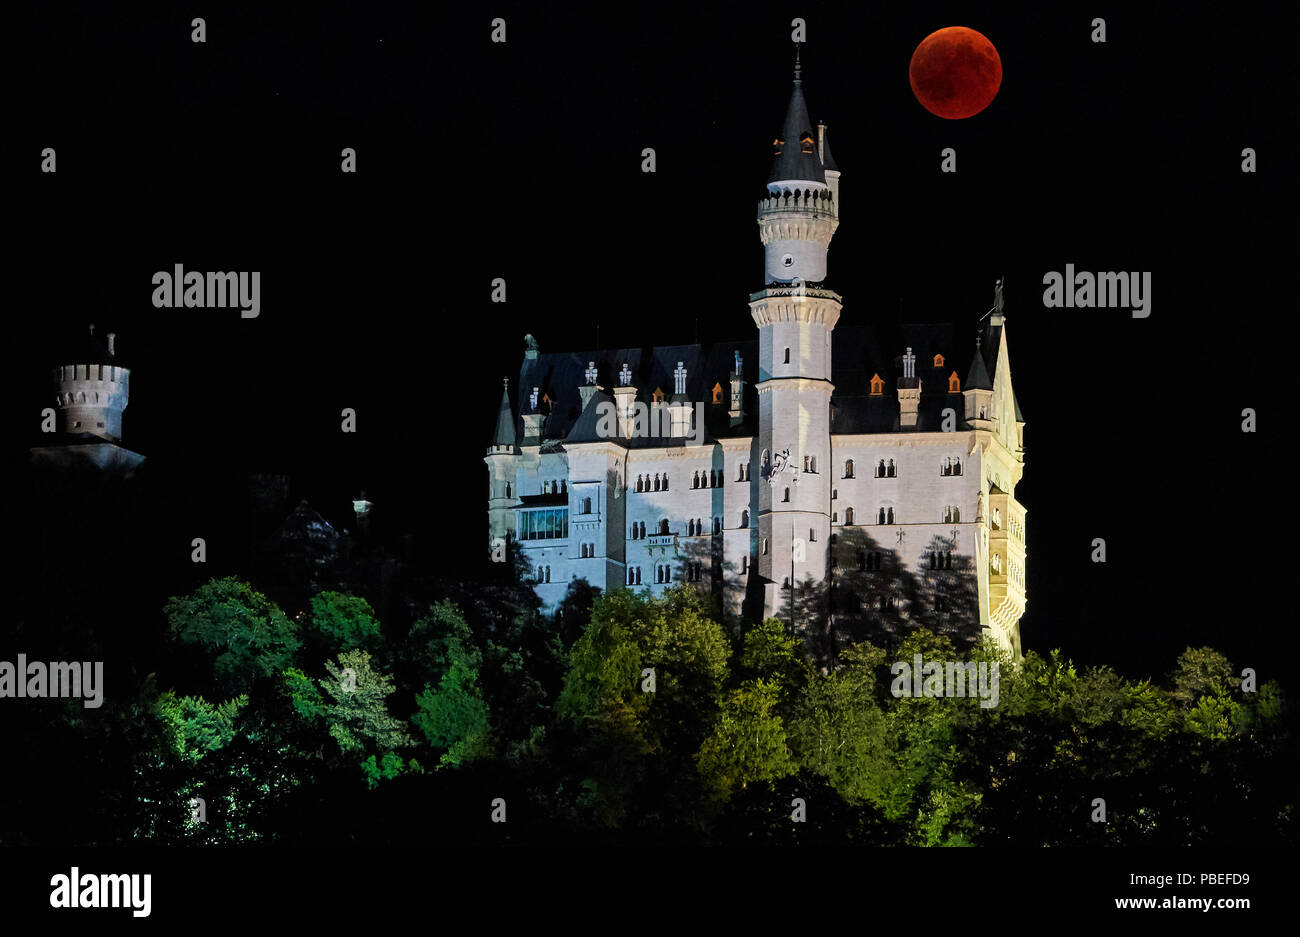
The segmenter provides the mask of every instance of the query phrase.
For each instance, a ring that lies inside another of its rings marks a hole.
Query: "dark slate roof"
[[[529,412],[529,397],[533,387],[539,387],[539,408],[546,409],[540,398],[547,395],[553,402],[542,433],[547,440],[560,439],[573,443],[597,441],[598,405],[603,401],[611,401],[623,364],[627,362],[638,399],[648,405],[655,389],[663,390],[666,402],[673,397],[675,368],[680,360],[687,369],[686,399],[704,404],[706,432],[713,438],[754,436],[757,426],[758,341],[752,341],[614,349],[565,353],[539,353],[536,358],[523,361],[518,390],[519,419],[517,425],[521,427],[523,413]],[[734,429],[730,424],[730,378],[736,350],[741,353],[746,420]],[[583,410],[579,387],[586,383],[585,374],[589,360],[597,364],[597,384],[604,390],[596,392]],[[685,440],[651,437],[619,441],[633,448],[653,448],[685,444]],[[712,404],[714,384],[722,385],[721,403]]]
[[[515,420],[511,410],[508,385],[504,388],[492,445],[495,446],[510,446],[513,450],[516,446]]]
[[[832,397],[831,430],[833,434],[881,433],[899,431],[899,409],[896,392],[903,370],[901,357],[909,346],[916,356],[916,374],[922,383],[915,431],[934,431],[941,428],[944,408],[953,407],[958,415],[965,413],[962,393],[948,394],[948,377],[954,371],[960,376],[967,371],[975,349],[967,330],[950,323],[909,323],[885,322],[845,324],[842,319],[832,335],[832,379],[837,388]],[[870,395],[870,380],[877,373],[885,382],[882,396]],[[935,355],[943,355],[944,366],[936,368],[933,363]]]
[[[783,142],[780,154],[774,156],[772,168],[768,181],[794,180],[825,183],[825,176],[822,165],[816,153],[816,135],[808,114],[800,80],[796,78],[780,138]],[[803,153],[800,144],[800,138],[805,135],[812,137],[814,144],[811,153]]]
[[[528,397],[534,386],[553,401],[544,427],[545,451],[558,451],[564,443],[597,442],[598,405],[611,400],[623,362],[628,363],[638,400],[648,404],[656,387],[671,399],[676,362],[682,361],[688,370],[686,394],[691,401],[704,401],[706,431],[711,438],[750,437],[757,433],[758,341],[748,341],[544,354],[523,361],[516,403],[520,414],[528,412]],[[998,347],[985,336],[980,363],[975,364],[975,343],[966,324],[884,322],[849,324],[842,320],[833,333],[832,377],[836,388],[832,398],[831,431],[836,434],[882,433],[898,431],[897,386],[902,373],[901,356],[909,346],[917,357],[916,373],[921,382],[917,431],[939,430],[945,407],[964,413],[962,394],[948,394],[948,376],[955,371],[959,377],[981,367],[991,374],[990,348]],[[730,377],[736,350],[743,358],[745,420],[737,427],[730,426]],[[595,361],[600,387],[582,409],[579,387],[584,384],[587,361]],[[652,437],[618,442],[635,449],[683,445],[684,440]],[[870,396],[870,379],[876,373],[886,382],[882,396]],[[722,385],[721,403],[711,403],[714,384]],[[521,416],[515,418],[516,438],[522,438]],[[934,355],[943,355],[943,367],[933,367]]]

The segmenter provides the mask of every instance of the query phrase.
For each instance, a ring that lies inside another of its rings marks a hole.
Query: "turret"
[[[116,334],[109,332],[103,344],[95,338],[93,324],[90,328],[90,342],[79,363],[56,367],[53,372],[57,405],[57,431],[72,435],[89,434],[115,443],[120,441],[122,433],[122,417],[129,398],[129,370],[118,363],[116,355]]]

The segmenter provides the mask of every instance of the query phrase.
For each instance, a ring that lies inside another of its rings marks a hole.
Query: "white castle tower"
[[[789,583],[791,587],[810,576],[820,582],[826,576],[830,523],[830,472],[831,334],[841,313],[841,296],[825,287],[828,246],[839,223],[836,201],[840,173],[823,168],[824,128],[813,128],[803,95],[800,66],[796,63],[794,85],[781,134],[773,140],[773,165],[757,217],[764,254],[765,288],[751,296],[750,309],[759,331],[759,437],[758,570],[769,581],[763,603],[766,614],[774,614],[783,600],[776,585]]]
[[[90,325],[88,345],[73,363],[56,367],[53,372],[55,395],[55,429],[57,445],[33,448],[32,454],[39,462],[65,467],[90,465],[101,471],[129,477],[145,458],[121,446],[123,413],[128,404],[130,370],[122,366],[117,356],[116,333],[109,332],[102,342],[95,334],[95,326]]]

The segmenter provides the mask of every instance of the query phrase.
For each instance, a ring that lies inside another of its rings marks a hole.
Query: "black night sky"
[[[1295,644],[1287,601],[1280,593],[1287,502],[1272,490],[1286,476],[1281,383],[1292,358],[1281,326],[1296,247],[1282,221],[1290,145],[1282,87],[1293,52],[1280,16],[1249,5],[1010,3],[800,4],[704,6],[504,3],[467,11],[426,4],[402,11],[329,1],[306,13],[213,3],[161,17],[85,4],[33,4],[20,48],[6,153],[12,239],[6,324],[11,402],[4,412],[10,467],[20,468],[49,398],[48,373],[91,323],[118,333],[121,359],[134,370],[124,440],[173,479],[152,519],[174,564],[143,569],[121,588],[165,596],[192,587],[188,540],[207,533],[213,558],[203,577],[239,571],[237,503],[247,471],[283,471],[327,518],[350,525],[350,499],[364,487],[389,533],[413,532],[419,556],[443,569],[473,571],[486,533],[484,453],[504,376],[517,377],[526,331],[547,351],[603,346],[663,344],[753,336],[746,298],[763,284],[754,210],[791,86],[790,19],[805,18],[804,85],[813,118],[826,121],[842,175],[842,223],[831,249],[829,283],[845,296],[845,320],[904,316],[975,324],[1005,274],[1012,377],[1028,424],[1026,475],[1016,495],[1028,508],[1028,610],[1022,624],[1024,646],[1138,674],[1166,670],[1185,645],[1213,644],[1240,666],[1267,667]],[[908,89],[907,63],[918,41],[947,24],[974,27],[994,41],[1004,65],[1002,89],[986,113],[947,122],[924,111]],[[181,262],[189,269],[262,271],[262,316],[243,321],[235,310],[154,310],[152,273]],[[1042,275],[1070,263],[1081,269],[1153,272],[1153,314],[1043,308]],[[338,172],[342,147],[358,149],[358,175]],[[190,43],[190,16],[207,17],[208,43]],[[341,408],[357,408],[360,433],[339,433]],[[1260,433],[1240,432],[1242,407],[1258,409]],[[37,171],[44,146],[57,148],[57,175]],[[957,149],[958,173],[940,174],[940,149]],[[507,19],[508,42],[489,42],[491,17]],[[1109,563],[1089,562],[1092,538],[1107,539]],[[508,304],[490,303],[490,281],[507,279]],[[1239,171],[1244,146],[1259,152],[1257,174]],[[640,151],[655,147],[659,171],[642,174]],[[1107,43],[1089,41],[1095,16],[1107,19]]]

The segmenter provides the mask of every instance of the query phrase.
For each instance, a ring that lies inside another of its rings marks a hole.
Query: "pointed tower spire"
[[[496,424],[491,451],[507,451],[514,452],[516,448],[515,420],[511,409],[507,377],[503,381],[503,392]]]
[[[814,127],[809,117],[802,89],[801,66],[799,51],[801,44],[797,44],[793,88],[781,134],[773,141],[774,159],[768,183],[815,183],[824,186],[826,179],[817,150],[817,140]]]

